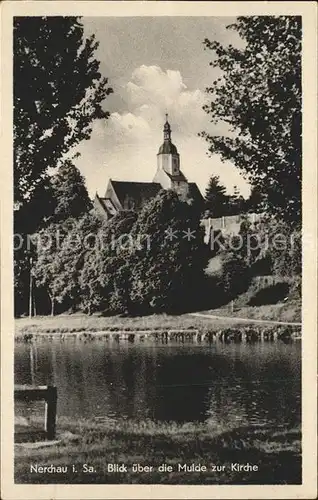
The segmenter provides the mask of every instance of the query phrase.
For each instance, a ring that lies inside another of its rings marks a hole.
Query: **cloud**
[[[155,103],[161,105],[172,104],[173,100],[177,98],[183,92],[186,87],[182,80],[182,77],[179,71],[167,70],[166,72],[157,66],[147,66],[143,65],[133,71],[131,81],[130,80],[126,86],[126,91],[131,95],[131,103],[139,106],[145,103]]]
[[[125,87],[126,97],[127,101],[131,104],[134,114],[141,116],[158,128],[162,125],[165,113],[169,112],[169,119],[175,124],[177,132],[181,135],[192,135],[200,130],[198,128],[204,121],[205,115],[202,109],[205,99],[204,95],[198,88],[192,91],[188,90],[179,71],[173,70],[169,70],[163,71],[159,66],[147,66],[143,65],[133,71],[131,79]]]
[[[143,141],[147,137],[151,135],[151,129],[148,122],[142,116],[133,114],[129,112],[121,114],[116,112],[111,114],[110,119],[109,127],[107,127],[107,135],[111,137],[117,143],[122,143]]]
[[[78,164],[86,178],[89,191],[92,195],[97,190],[102,195],[105,191],[108,178],[123,180],[152,181],[156,170],[156,155],[163,139],[162,130],[166,112],[170,113],[168,118],[172,128],[172,139],[179,151],[181,160],[181,167],[188,180],[197,182],[203,193],[211,175],[219,175],[222,183],[232,192],[234,185],[238,186],[244,196],[249,193],[249,188],[235,167],[229,162],[223,163],[215,154],[212,159],[207,156],[207,143],[197,135],[209,125],[207,115],[201,108],[205,102],[205,94],[199,89],[188,89],[184,82],[180,71],[168,69],[165,71],[158,66],[141,65],[133,71],[130,79],[121,89],[122,97],[127,104],[127,110],[120,112],[113,112],[107,121],[94,123],[92,137],[81,148],[82,157],[78,160]],[[216,128],[215,133],[222,132]]]

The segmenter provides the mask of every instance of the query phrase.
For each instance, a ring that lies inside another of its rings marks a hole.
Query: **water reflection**
[[[30,344],[16,343],[15,364],[15,383],[40,384],[55,383],[58,388],[58,414],[62,416],[148,418],[159,420],[190,421],[211,419],[221,424],[242,424],[263,422],[290,425],[300,422],[300,346],[296,344],[285,345],[281,343],[212,345],[176,344],[147,344],[135,345],[124,343],[110,346],[99,340],[89,343],[73,340],[64,342],[43,340]]]

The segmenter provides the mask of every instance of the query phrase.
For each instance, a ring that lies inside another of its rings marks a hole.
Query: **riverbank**
[[[108,484],[112,483],[143,484],[301,484],[301,442],[300,427],[292,428],[256,425],[229,429],[219,427],[211,423],[191,423],[179,424],[170,422],[101,420],[80,420],[60,418],[57,424],[58,431],[56,443],[49,446],[38,445],[34,448],[21,444],[15,444],[15,483],[66,483],[70,484],[81,483]],[[65,467],[64,472],[30,472],[31,465],[46,466]],[[127,472],[111,473],[108,468],[108,464],[123,464],[127,468]],[[148,472],[132,472],[133,464],[152,467]],[[248,463],[257,467],[252,470],[238,471],[236,464],[243,465]],[[184,471],[184,464],[191,468],[191,464],[201,467],[199,472]],[[163,463],[173,469],[164,468],[158,469]],[[213,470],[213,465],[219,466],[219,470]]]
[[[147,339],[160,340],[184,340],[188,339],[213,341],[218,340],[227,341],[292,339],[301,336],[301,325],[281,325],[259,324],[257,319],[252,319],[246,324],[238,324],[236,320],[230,316],[219,319],[208,317],[208,311],[206,316],[200,312],[200,316],[185,314],[177,316],[161,315],[155,315],[140,317],[125,317],[115,316],[111,317],[91,316],[79,314],[50,317],[20,318],[15,321],[15,340],[30,340],[45,337],[59,338],[64,339],[70,336],[87,340],[97,338],[102,338],[114,340],[143,340]]]
[[[115,331],[157,330],[164,329],[196,329],[205,330],[208,328],[217,328],[220,324],[216,321],[208,321],[203,318],[196,318],[188,314],[184,314],[175,316],[165,314],[136,317],[126,317],[116,316],[104,317],[99,315],[71,314],[73,315],[45,316],[41,316],[30,318],[19,318],[15,320],[15,334],[18,336],[30,333],[39,333],[46,332],[51,333],[94,332],[110,330]],[[223,326],[229,327],[233,324],[230,318]]]
[[[218,309],[212,309],[208,311],[204,311],[208,314],[217,315],[228,317],[240,317],[251,320],[278,321],[280,322],[301,323],[301,300],[291,302],[258,306],[237,305],[234,301],[233,306],[231,303]]]

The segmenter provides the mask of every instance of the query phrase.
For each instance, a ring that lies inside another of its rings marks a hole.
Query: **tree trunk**
[[[30,258],[30,272],[29,291],[29,318],[32,318],[32,314],[33,296],[33,286],[32,267],[32,258]]]
[[[54,302],[54,297],[51,297],[50,295],[51,305],[51,316],[54,316],[54,306],[55,300]]]
[[[36,295],[37,294],[33,293],[33,314],[35,318],[37,316],[36,303]]]

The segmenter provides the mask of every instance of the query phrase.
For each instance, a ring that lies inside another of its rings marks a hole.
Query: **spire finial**
[[[165,114],[166,118],[166,121],[164,125],[164,140],[166,141],[170,141],[171,139],[171,130],[170,125],[168,121],[168,113]]]

